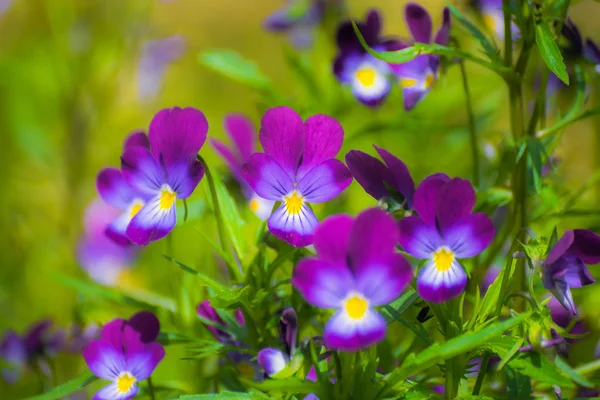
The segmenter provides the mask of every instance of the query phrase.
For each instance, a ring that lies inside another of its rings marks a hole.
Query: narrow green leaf
[[[529,157],[529,161],[531,162],[534,185],[535,191],[537,193],[541,190],[542,180],[543,159],[545,150],[540,140],[534,137],[528,136],[527,139],[527,150]]]
[[[486,35],[482,32],[472,23],[456,8],[448,2],[446,4],[454,18],[469,31],[474,38],[479,41],[488,56],[494,62],[500,62],[500,58],[499,56],[500,50],[490,41]]]
[[[63,399],[83,388],[90,384],[98,379],[97,377],[93,375],[90,371],[86,371],[86,372],[77,378],[58,386],[47,392],[41,395],[30,397],[25,400],[56,400]]]
[[[522,353],[508,362],[507,366],[521,374],[528,376],[540,382],[552,385],[556,385],[562,387],[567,387],[572,388],[576,386],[571,380],[564,375],[545,356],[533,351],[532,352]]]
[[[173,258],[166,255],[163,255],[164,258],[179,267],[186,272],[191,274],[195,276],[201,280],[205,285],[205,286],[210,287],[216,291],[220,292],[229,291],[230,289],[224,285],[204,274],[198,271],[197,270],[186,265]]]
[[[550,70],[567,85],[569,84],[569,78],[563,58],[558,45],[555,40],[549,24],[547,21],[542,20],[535,26],[535,33],[536,41],[541,56]]]
[[[229,50],[207,50],[199,55],[199,60],[201,64],[233,80],[257,89],[265,89],[271,86],[271,82],[259,69],[254,62],[243,57],[235,51]]]
[[[575,382],[581,386],[589,388],[594,388],[594,383],[589,380],[574,369],[564,360],[560,356],[556,356],[554,360],[556,366],[564,373],[568,376]]]
[[[180,400],[219,400],[223,399],[236,400],[253,400],[270,399],[270,397],[258,392],[254,391],[250,393],[234,392],[225,391],[217,394],[206,394],[188,395],[184,395],[179,397]]]
[[[268,379],[262,382],[255,382],[252,380],[245,378],[240,378],[241,381],[247,386],[266,392],[279,392],[299,394],[303,394],[314,393],[318,395],[321,390],[321,386],[317,383],[305,380],[302,380],[295,377],[290,377],[290,378],[279,380]]]

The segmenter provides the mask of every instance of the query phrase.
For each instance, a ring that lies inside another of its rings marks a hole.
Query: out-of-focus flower
[[[262,198],[274,201],[282,201],[282,205],[272,213],[268,220],[270,233],[296,247],[306,246],[312,243],[314,230],[318,225],[318,221],[308,203],[321,203],[331,200],[341,193],[352,181],[352,176],[344,164],[334,158],[341,148],[344,133],[342,127],[334,118],[324,115],[315,115],[310,117],[303,123],[302,119],[295,111],[288,107],[278,107],[267,110],[261,121],[260,141],[265,152],[252,154],[242,169],[244,178],[257,194]]]
[[[285,369],[292,360],[296,351],[296,345],[298,330],[298,321],[297,316],[293,308],[287,308],[282,313],[280,325],[280,333],[286,351],[284,352],[276,348],[265,348],[259,351],[257,359],[259,364],[263,367],[267,376],[273,376]]]
[[[403,202],[408,210],[412,207],[414,188],[414,183],[409,171],[405,164],[399,159],[384,149],[373,146],[384,162],[368,154],[358,150],[352,150],[347,153],[345,158],[348,167],[353,176],[368,194],[378,200],[389,196],[395,198],[401,205]]]
[[[585,59],[589,62],[594,65],[596,72],[600,73],[600,50],[597,44],[592,40],[588,38],[585,43],[584,52]]]
[[[408,62],[399,64],[391,64],[392,71],[399,77],[400,86],[402,87],[404,109],[408,111],[415,107],[427,94],[438,78],[438,72],[440,60],[440,56],[434,55],[420,55]],[[432,22],[431,17],[427,10],[417,3],[408,3],[405,7],[405,19],[414,42],[423,43],[434,43],[442,45],[447,45],[449,41],[451,24],[450,11],[446,8],[443,9],[443,20],[441,25],[432,39]],[[403,44],[400,48],[407,47],[407,44]]]
[[[83,348],[90,340],[99,338],[101,334],[102,328],[100,325],[93,323],[88,325],[84,327],[79,324],[75,323],[71,325],[69,337],[64,350],[74,353],[79,353]]]
[[[407,253],[417,258],[430,260],[421,270],[417,279],[417,290],[423,299],[436,303],[447,301],[463,292],[467,282],[467,275],[456,259],[473,257],[484,251],[494,237],[495,231],[491,218],[482,213],[471,213],[475,203],[475,191],[469,181],[457,178],[452,179],[444,174],[435,174],[422,181],[414,195],[414,208],[419,215],[406,217],[399,221],[400,233],[400,243]]]
[[[362,47],[350,21],[346,21],[339,25],[337,33],[337,41],[338,51],[333,66],[333,71],[338,80],[342,83],[350,86],[354,97],[363,104],[373,107],[379,105],[387,96],[391,88],[390,79],[392,71],[389,64],[372,56]],[[381,16],[377,10],[369,10],[365,22],[357,22],[358,27],[367,44],[376,51],[395,50],[401,48],[401,44],[394,39],[380,37],[381,29]]]
[[[199,316],[223,327],[224,328],[228,328],[227,324],[223,320],[211,305],[209,300],[205,300],[197,306],[197,312]],[[235,343],[235,339],[230,334],[219,328],[208,324],[204,324],[207,330],[209,330],[218,341],[225,343]],[[233,315],[240,326],[245,326],[245,321],[241,309],[237,309]]]
[[[503,41],[505,32],[504,25],[504,16],[502,0],[474,0],[474,6],[481,15],[484,24],[489,30],[492,33],[498,38]],[[511,21],[511,32],[513,40],[517,40],[520,35],[519,29],[513,21]]]
[[[482,295],[486,293],[488,289],[494,282],[499,275],[501,270],[501,268],[496,265],[492,265],[486,272],[481,282],[481,293]]]
[[[324,334],[324,343],[328,348],[346,351],[356,351],[384,340],[386,329],[386,322],[374,308],[395,300],[410,282],[413,276],[411,266],[403,256],[394,251],[398,238],[398,230],[392,217],[382,210],[376,209],[369,209],[358,215],[355,219],[346,215],[337,215],[327,218],[315,232],[315,246],[318,256],[304,259],[295,267],[292,278],[292,285],[309,303],[316,307],[336,310],[335,315],[326,323]]]
[[[119,217],[119,211],[97,199],[87,207],[84,218],[84,233],[77,247],[77,259],[80,264],[94,280],[102,284],[111,286],[115,284],[122,272],[131,268],[137,253],[135,246],[118,244],[107,235],[107,230],[112,222],[116,221]]]
[[[26,367],[28,358],[27,352],[24,339],[14,331],[10,330],[5,333],[0,344],[0,358],[5,366],[2,369],[2,375],[5,381],[9,383],[13,383],[17,381]]]
[[[153,314],[146,312],[137,314],[127,321],[120,319],[113,320],[103,328],[101,338],[90,341],[82,350],[83,357],[92,373],[98,377],[113,382],[98,391],[95,395],[94,399],[118,400],[129,399],[135,396],[138,390],[137,383],[148,378],[166,354],[162,345],[154,341],[158,334],[159,326],[158,321]]]
[[[176,200],[186,198],[190,196],[204,175],[204,166],[197,159],[197,154],[205,141],[208,128],[207,120],[202,112],[191,107],[185,108],[174,107],[162,110],[154,116],[149,129],[148,141],[150,148],[139,146],[131,146],[126,149],[121,158],[121,169],[125,182],[139,192],[144,194],[148,199],[131,220],[126,229],[127,237],[135,244],[144,245],[164,237],[173,229],[176,223]],[[106,191],[114,191],[116,196],[119,192],[118,187],[108,187]]]
[[[562,328],[566,328],[572,323],[573,319],[573,314],[572,314],[562,306],[562,305],[553,295],[547,305],[550,311],[550,315],[554,323]],[[574,335],[578,335],[586,333],[588,329],[583,321],[580,320],[576,322],[568,333]],[[575,339],[569,339],[566,340],[571,342]]]
[[[267,219],[271,213],[275,201],[266,200],[256,194],[244,179],[242,175],[242,166],[256,150],[256,144],[257,140],[256,133],[251,121],[245,116],[241,114],[228,114],[224,120],[224,129],[231,141],[231,146],[228,146],[224,143],[216,139],[211,138],[210,143],[215,150],[220,154],[229,169],[231,174],[239,184],[241,189],[249,204],[250,209],[262,220]]]
[[[168,66],[179,59],[183,55],[186,46],[184,37],[177,35],[172,36],[147,42],[142,48],[138,66],[138,91],[140,99],[146,100],[155,98],[160,90],[163,77]]]
[[[588,285],[595,281],[585,265],[600,263],[600,236],[590,231],[583,229],[567,230],[560,239],[549,252],[547,257],[542,266],[542,280],[544,285],[565,308],[576,316],[577,312],[570,288],[576,288]]]
[[[263,23],[264,28],[272,32],[282,32],[287,34],[293,46],[300,49],[306,48],[311,46],[313,42],[314,29],[320,24],[324,16],[327,0],[287,0],[285,5],[268,16]]]

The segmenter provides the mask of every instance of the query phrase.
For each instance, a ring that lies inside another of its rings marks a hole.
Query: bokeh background
[[[1,0],[0,25],[0,221],[0,332],[10,328],[21,332],[33,322],[48,317],[65,330],[75,321],[85,325],[135,313],[136,307],[112,303],[101,296],[87,295],[58,281],[56,273],[92,282],[76,259],[76,247],[81,237],[84,208],[96,197],[95,176],[103,166],[118,166],[122,141],[130,131],[147,128],[153,115],[163,107],[192,106],[203,110],[209,122],[209,137],[223,138],[222,119],[229,112],[243,112],[258,124],[265,105],[254,91],[199,64],[199,54],[208,49],[231,49],[256,62],[261,71],[274,82],[281,99],[300,107],[303,114],[328,113],[339,118],[347,132],[343,152],[355,148],[372,153],[371,143],[386,147],[406,162],[416,180],[438,171],[469,177],[470,160],[464,100],[458,67],[451,67],[424,102],[408,114],[402,111],[400,91],[395,91],[382,108],[373,110],[362,107],[335,80],[330,70],[335,51],[335,22],[321,27],[314,48],[299,53],[290,46],[286,36],[263,30],[262,19],[282,5],[281,0],[126,0]],[[219,278],[224,274],[203,234],[216,240],[214,220],[205,210],[205,186],[201,184],[190,200],[190,219],[175,230],[170,239],[157,242],[142,250],[132,269],[120,275],[114,286],[137,297],[179,309],[180,319],[161,318],[165,329],[206,334],[195,317],[194,305],[206,296],[206,291],[160,256],[166,253]],[[507,92],[500,78],[468,64],[482,151],[487,158],[483,170],[489,177],[498,144],[507,134]],[[550,183],[565,192],[578,190],[593,174],[600,156],[599,143],[593,135],[600,123],[590,120],[573,125],[565,132],[556,153],[561,161]],[[174,348],[157,370],[158,380],[191,390],[210,390],[203,377],[214,374],[215,362],[182,362],[183,352]],[[41,387],[70,380],[86,369],[79,355],[62,354],[53,361],[56,372],[53,382],[47,382],[30,372],[13,386],[0,381],[0,399],[18,398],[37,393]],[[405,1],[393,0],[347,1],[346,16],[362,19],[367,9],[376,6],[384,15],[384,33],[402,36],[408,34],[402,17]],[[570,14],[584,35],[600,40],[600,4],[587,0],[574,5]],[[161,78],[150,73],[157,67],[143,58],[149,42],[178,35],[172,45],[179,47]],[[598,332],[600,316],[598,288],[588,287],[575,291],[587,322]],[[355,182],[342,199],[344,209],[353,214],[374,203]],[[289,66],[290,58],[310,64],[321,95],[313,95]],[[223,163],[207,144],[200,152],[214,170],[227,179]],[[588,216],[563,220],[559,228],[598,226],[596,217]],[[577,202],[581,209],[597,209],[600,190],[591,190]],[[254,235],[261,222],[242,205],[248,236]],[[598,337],[594,334],[580,342],[580,358],[588,359]],[[444,1],[422,1],[432,13],[435,27],[439,24]],[[549,219],[534,227],[546,236],[557,220]],[[329,209],[316,209],[321,215],[340,210],[340,203]],[[456,26],[452,33],[461,39],[465,33]],[[460,9],[469,12],[467,3],[455,3]],[[569,93],[560,102],[569,103]],[[474,45],[465,38],[464,47]]]

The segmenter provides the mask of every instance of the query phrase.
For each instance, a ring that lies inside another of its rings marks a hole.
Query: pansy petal
[[[160,323],[156,316],[152,312],[146,311],[142,311],[133,315],[126,323],[136,332],[140,334],[140,339],[142,342],[147,344],[155,341],[159,333],[160,329]]]
[[[158,240],[166,236],[174,227],[176,223],[176,209],[173,203],[169,208],[163,208],[162,194],[158,194],[147,202],[131,221],[126,231],[127,235],[132,242],[139,245],[145,245],[152,241]]]
[[[392,254],[399,237],[398,228],[393,218],[383,210],[376,208],[370,208],[360,213],[357,217],[352,227],[349,240],[350,264],[355,273],[359,273],[361,269],[370,267],[370,261],[378,261],[381,257],[385,257]]]
[[[177,198],[184,199],[190,196],[193,192],[203,177],[205,172],[204,164],[197,160],[195,155],[191,155],[187,158],[183,158],[176,162],[171,163],[167,171],[168,180],[167,181],[169,185],[177,194]]]
[[[256,135],[254,126],[251,120],[243,114],[239,114],[232,113],[224,117],[224,127],[225,131],[235,145],[238,153],[242,160],[246,160],[255,150],[255,139]]]
[[[294,176],[299,165],[302,154],[304,150],[305,139],[304,134],[304,126],[300,115],[290,108],[285,106],[281,106],[272,108],[266,111],[261,121],[260,140],[265,152],[273,158],[289,175]],[[255,189],[259,195],[259,191]]]
[[[426,9],[417,3],[408,3],[405,7],[405,17],[407,25],[412,36],[416,42],[425,43],[431,43],[432,23],[430,15]]]
[[[385,183],[391,184],[393,182],[392,175],[388,168],[378,159],[368,154],[358,150],[350,150],[345,157],[346,163],[354,178],[368,194],[378,200],[389,195],[387,188]]]
[[[326,218],[315,231],[314,240],[314,245],[320,259],[334,263],[344,265],[346,261],[351,230],[354,220],[351,216],[342,214],[337,214]]]
[[[571,247],[571,251],[578,255],[586,264],[596,264],[600,263],[600,236],[590,231],[583,229],[577,229],[573,231],[574,237],[573,246]]]
[[[268,228],[273,235],[295,247],[303,247],[312,244],[313,238],[313,234],[319,222],[311,209],[305,204],[302,205],[299,212],[293,214],[288,212],[285,204],[283,204],[272,213],[268,220]]]
[[[108,342],[103,340],[92,340],[83,348],[82,353],[83,357],[91,371],[96,376],[106,380],[113,380],[125,369],[125,361],[123,355]]]
[[[370,38],[370,42],[376,41],[379,36],[381,32],[381,16],[378,10],[372,9],[368,11],[365,22],[366,28],[365,35]]]
[[[398,222],[399,230],[399,242],[406,252],[414,257],[425,259],[429,258],[434,251],[443,243],[434,225],[426,224],[420,217],[414,216],[410,216],[402,219]]]
[[[559,240],[555,244],[549,252],[546,259],[544,263],[549,265],[554,263],[561,258],[566,251],[571,247],[574,241],[575,236],[573,230],[567,230]]]
[[[350,317],[346,311],[342,310],[336,312],[326,324],[324,332],[324,342],[326,347],[335,350],[339,350],[353,352],[368,347],[381,341],[385,338],[386,328],[386,323],[383,317],[378,313],[372,309],[368,309],[362,319],[354,319]]]
[[[126,321],[122,319],[115,319],[103,326],[101,335],[101,339],[110,343],[114,348],[118,350],[122,350],[123,346],[123,337],[125,326]]]
[[[564,279],[560,279],[555,282],[554,288],[550,290],[554,296],[566,310],[570,311],[573,315],[577,315],[577,311],[575,303],[570,289],[568,285]]]
[[[389,77],[391,70],[389,65],[378,60],[367,54],[361,62],[352,72],[351,84],[352,92],[355,98],[365,105],[372,107],[378,106],[387,96],[391,89],[391,83]]]
[[[304,177],[298,182],[297,189],[308,203],[319,203],[328,201],[336,197],[352,183],[352,175],[345,165],[341,161],[334,159],[330,159],[314,167],[304,175]]]
[[[113,382],[106,386],[105,386],[96,392],[91,400],[128,400],[132,398],[137,394],[138,390],[137,384],[133,384],[129,391],[123,393],[119,390],[116,382]]]
[[[235,178],[241,177],[241,171],[242,159],[235,154],[232,149],[228,147],[225,143],[213,138],[209,138],[209,143],[213,148],[225,162],[228,168],[232,174]]]
[[[127,228],[132,218],[131,213],[129,209],[121,214],[106,227],[105,234],[112,240],[120,245],[125,246],[131,243],[129,239],[126,234]]]
[[[262,198],[255,193],[254,193],[250,187],[249,190],[250,194],[249,207],[251,210],[259,219],[264,221],[270,216],[274,206],[275,201]]]
[[[269,377],[279,372],[285,368],[288,362],[287,357],[280,350],[273,348],[265,348],[260,350],[257,357],[258,362],[265,371],[265,372]]]
[[[437,32],[434,39],[434,43],[442,45],[447,45],[449,41],[450,35],[451,23],[451,19],[450,10],[446,7],[444,7],[442,16],[442,23]]]
[[[457,261],[453,260],[449,268],[444,271],[438,270],[434,262],[430,261],[422,268],[417,279],[417,290],[420,296],[425,300],[434,303],[439,303],[447,301],[461,294],[465,289],[467,282],[467,274]]]
[[[108,204],[122,210],[126,209],[136,196],[136,192],[126,183],[121,173],[121,171],[115,168],[105,168],[100,171],[96,180],[96,184],[98,192],[103,200]]]
[[[436,219],[443,234],[454,225],[462,221],[465,217],[469,216],[475,204],[475,191],[470,181],[458,178],[454,178],[440,189],[438,200],[436,207]]]
[[[586,41],[584,49],[584,54],[586,59],[590,62],[597,65],[600,64],[600,49],[599,49],[597,44],[592,40],[588,38]]]
[[[355,32],[351,21],[345,21],[340,24],[336,33],[336,41],[338,49],[343,53],[354,52],[363,52],[362,47]],[[357,26],[362,35],[365,37],[366,27],[364,23],[359,21],[357,22]]]
[[[402,92],[403,94],[403,107],[405,111],[409,111],[413,109],[419,102],[425,98],[429,91],[428,89],[414,88],[404,88]]]
[[[480,213],[476,213],[463,218],[460,222],[456,223],[449,228],[443,229],[444,242],[453,252],[457,258],[468,258],[479,254],[486,249],[493,239],[495,234],[495,228],[491,219],[486,214]]]
[[[450,179],[446,174],[435,174],[430,176],[429,176],[420,183],[414,195],[414,207],[422,220],[429,225],[435,225],[436,207],[440,190]]]
[[[412,207],[412,202],[415,189],[414,186],[414,182],[406,165],[398,158],[386,150],[373,145],[375,149],[382,158],[386,164],[393,177],[393,183],[392,187],[398,191],[406,200],[409,207]]]
[[[291,281],[294,288],[303,296],[306,301],[314,306],[322,308],[339,308],[347,295],[354,287],[354,280],[352,274],[345,264],[340,264],[326,261],[314,258],[305,258],[298,263],[294,269]]]
[[[245,180],[260,197],[270,200],[280,200],[294,190],[294,184],[288,173],[268,154],[260,153],[254,153],[242,167],[242,173]]]
[[[400,293],[405,289],[412,280],[413,274],[411,266],[403,255],[395,253],[390,254],[375,261],[372,261],[368,268],[361,268],[355,276],[357,291],[361,293],[368,299],[370,304],[376,306],[386,305],[399,297]]]
[[[131,147],[142,147],[150,150],[150,144],[147,134],[142,130],[138,130],[132,132],[128,135],[124,141],[123,146],[124,151]]]
[[[315,166],[334,158],[341,148],[343,140],[344,134],[343,128],[338,121],[330,116],[320,114],[309,117],[305,122],[305,141],[304,152],[302,156],[302,163],[297,174],[297,179],[301,180],[303,176]]]
[[[192,155],[196,156],[206,139],[208,128],[208,123],[204,115],[200,110],[191,107],[183,108],[175,107],[170,109],[163,109],[155,115],[150,124],[149,131],[149,139],[152,146],[153,153],[158,160],[162,160],[167,167],[183,158],[186,158]]]
[[[142,147],[131,147],[125,151],[121,157],[121,170],[126,183],[135,189],[147,196],[153,196],[166,180],[166,173],[164,170],[149,150]]]
[[[156,367],[165,356],[165,350],[161,344],[155,342],[143,345],[143,349],[136,352],[131,352],[127,354],[127,368],[136,379],[138,382],[147,379],[152,373]]]

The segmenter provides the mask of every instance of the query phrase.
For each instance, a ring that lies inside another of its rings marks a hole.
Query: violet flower
[[[14,331],[10,330],[5,333],[0,344],[0,358],[4,367],[2,369],[2,375],[4,380],[9,383],[15,383],[20,377],[23,372],[26,368],[28,360],[28,356],[24,338],[19,335]]]
[[[229,169],[232,176],[238,183],[245,197],[249,203],[250,209],[262,220],[266,220],[271,213],[274,203],[275,202],[259,197],[252,189],[244,179],[242,175],[242,166],[256,150],[256,143],[257,139],[255,130],[251,121],[245,116],[241,114],[228,114],[224,120],[224,129],[231,141],[232,146],[228,146],[224,143],[216,139],[211,138],[210,143],[223,159]]]
[[[270,347],[260,350],[257,357],[259,365],[264,369],[267,376],[275,376],[286,368],[291,363],[296,351],[298,328],[298,320],[294,309],[290,307],[283,311],[280,322],[280,333],[285,349],[285,351]]]
[[[445,302],[457,296],[464,291],[467,281],[467,274],[456,259],[473,257],[484,251],[494,237],[495,231],[491,218],[482,213],[471,213],[475,203],[475,192],[470,182],[459,178],[450,179],[446,174],[435,174],[422,181],[414,195],[414,208],[419,215],[404,218],[399,221],[400,233],[400,243],[407,253],[417,258],[428,260],[427,264],[421,269],[417,279],[417,289],[422,298],[433,303]]]
[[[481,15],[485,26],[494,36],[503,41],[505,32],[504,23],[504,16],[502,0],[477,0],[475,3],[475,7]],[[511,33],[513,40],[517,40],[519,38],[520,34],[519,30],[514,21],[511,21]]]
[[[346,21],[340,24],[337,33],[337,43],[338,51],[333,66],[333,71],[339,82],[351,87],[352,93],[358,101],[368,106],[374,107],[380,104],[387,96],[391,88],[390,78],[392,71],[389,64],[370,55],[362,46],[350,21]],[[382,51],[395,50],[401,47],[400,43],[394,39],[380,37],[381,29],[381,17],[378,11],[370,9],[364,22],[358,22],[357,25],[367,44],[376,51]]]
[[[394,251],[399,235],[393,218],[381,209],[368,209],[355,218],[345,215],[337,215],[327,218],[315,232],[315,245],[317,257],[305,258],[296,265],[292,278],[292,285],[304,298],[307,302],[316,307],[337,310],[326,324],[324,332],[324,343],[328,348],[346,351],[356,351],[377,343],[384,339],[386,331],[386,323],[383,317],[376,311],[374,307],[385,305],[396,299],[413,278],[411,266],[403,256]]]
[[[343,128],[334,118],[324,115],[315,115],[308,118],[304,123],[299,115],[291,108],[282,106],[268,109],[261,121],[260,141],[264,149],[264,153],[254,153],[243,166],[242,173],[247,182],[260,197],[274,201],[281,201],[282,205],[273,212],[268,220],[268,228],[273,235],[296,247],[303,247],[312,243],[314,231],[319,222],[308,203],[321,203],[331,200],[341,193],[352,181],[352,176],[344,164],[334,158],[340,149],[343,141]]]
[[[408,111],[414,108],[427,94],[438,78],[438,72],[440,60],[440,56],[436,55],[419,55],[414,59],[405,63],[397,64],[391,64],[392,71],[399,77],[400,86],[402,87],[404,109]],[[430,14],[420,4],[414,3],[408,3],[405,7],[405,19],[414,42],[423,43],[434,43],[447,46],[450,37],[451,19],[448,7],[443,9],[443,20],[441,25],[432,39],[432,22]],[[409,46],[404,44],[400,48]]]
[[[577,312],[570,288],[576,288],[588,285],[595,281],[585,265],[600,263],[600,236],[590,231],[582,229],[575,230],[567,230],[560,239],[549,252],[547,257],[542,266],[542,280],[544,285],[565,308],[576,316]]]
[[[95,395],[93,399],[112,400],[121,400],[133,398],[138,392],[137,383],[148,378],[166,354],[162,345],[154,341],[158,335],[159,327],[158,321],[153,314],[146,312],[136,314],[129,320],[116,319],[107,324],[102,331],[101,339],[92,340],[82,350],[83,357],[92,373],[98,377],[113,382],[99,390]]]
[[[185,40],[182,36],[175,35],[164,38],[153,40],[146,43],[142,48],[138,66],[138,89],[140,100],[154,99],[160,90],[163,77],[169,65],[181,58],[185,50],[186,45]]]
[[[197,306],[197,312],[199,316],[216,324],[223,326],[224,328],[228,328],[227,324],[223,320],[212,306],[209,300],[205,300]],[[234,339],[230,334],[219,328],[208,324],[204,324],[205,328],[220,342],[225,343],[236,343]],[[234,317],[240,326],[245,326],[245,320],[242,311],[238,308],[234,313]]]
[[[144,194],[148,199],[130,221],[126,230],[127,237],[135,244],[144,245],[164,237],[173,229],[176,223],[176,200],[186,198],[190,196],[204,175],[204,166],[197,159],[198,152],[205,141],[208,128],[208,123],[203,113],[196,109],[175,107],[171,109],[164,109],[155,115],[150,125],[148,139],[149,147],[137,146],[129,146],[121,157],[121,170],[125,182],[137,191]],[[122,188],[115,185],[106,185],[104,196],[119,196]]]
[[[313,42],[313,31],[321,22],[323,18],[325,10],[325,0],[287,0],[285,5],[268,16],[263,23],[264,28],[272,32],[286,32],[294,48],[303,49],[311,46]]]
[[[373,145],[375,149],[384,162],[368,154],[358,150],[352,150],[347,153],[345,159],[348,167],[353,176],[368,194],[378,200],[390,196],[396,199],[399,204],[405,203],[407,209],[412,208],[413,196],[415,190],[413,180],[407,167],[402,161],[386,150]]]
[[[585,59],[593,65],[596,72],[600,73],[600,49],[596,43],[592,40],[588,38],[585,43],[584,51],[584,55]]]

